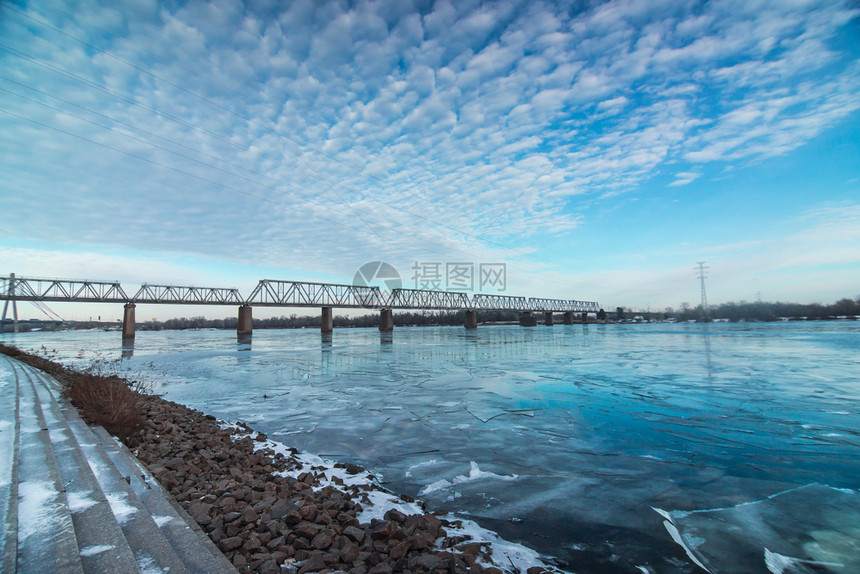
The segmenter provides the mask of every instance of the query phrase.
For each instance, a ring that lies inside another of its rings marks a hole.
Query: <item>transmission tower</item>
[[[698,262],[697,267],[693,267],[697,272],[697,277],[699,278],[701,287],[701,306],[706,317],[709,317],[709,309],[706,292],[705,284],[706,272],[709,267],[704,265],[705,262]]]

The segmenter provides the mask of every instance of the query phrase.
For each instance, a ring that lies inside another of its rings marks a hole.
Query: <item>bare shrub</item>
[[[131,388],[127,381],[117,376],[101,376],[82,372],[72,374],[63,381],[63,393],[78,410],[82,418],[90,424],[103,426],[109,433],[120,438],[126,444],[132,442],[142,427],[144,420],[140,413],[141,394]]]
[[[69,373],[62,379],[63,394],[78,410],[82,418],[91,424],[103,426],[106,430],[130,446],[134,443],[145,420],[140,414],[142,403],[151,386],[141,377],[130,380],[120,375],[121,365],[120,359],[109,361],[98,356],[90,366],[82,370]]]
[[[143,404],[154,385],[143,376],[123,367],[122,359],[106,360],[98,352],[88,367],[81,369],[67,368],[53,360],[56,355],[56,350],[49,350],[43,345],[37,354],[25,352],[15,347],[0,343],[0,353],[6,354],[52,375],[61,383],[62,393],[78,410],[82,418],[90,424],[103,426],[109,433],[120,438],[126,445],[133,446],[138,440],[145,420],[141,414]],[[78,358],[84,358],[82,350]]]

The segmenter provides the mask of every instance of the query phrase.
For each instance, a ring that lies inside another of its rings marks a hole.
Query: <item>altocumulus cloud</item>
[[[562,236],[580,224],[585,207],[634,190],[662,171],[674,173],[673,187],[691,183],[708,164],[745,164],[792,151],[860,107],[860,64],[837,41],[857,14],[850,2],[754,2],[735,0],[688,3],[630,0],[594,4],[529,2],[242,2],[231,0],[172,2],[103,2],[88,0],[69,9],[59,2],[3,6],[0,20],[2,183],[9,236],[188,253],[347,274],[357,262],[382,258],[404,265],[417,259],[494,261],[535,251],[545,236]]]

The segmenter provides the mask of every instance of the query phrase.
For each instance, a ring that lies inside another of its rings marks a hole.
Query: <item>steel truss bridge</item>
[[[555,299],[530,298],[490,294],[470,294],[459,292],[399,288],[386,293],[377,287],[352,285],[263,279],[245,299],[236,288],[144,284],[130,297],[118,281],[99,281],[21,277],[13,276],[0,278],[0,300],[14,301],[159,304],[218,305],[268,307],[319,307],[420,310],[505,310],[535,312],[597,312],[600,308],[597,302]]]
[[[588,313],[601,311],[597,302],[523,297],[490,294],[473,294],[457,292],[398,288],[383,292],[378,287],[354,285],[264,279],[260,281],[246,299],[236,288],[206,287],[154,284],[145,283],[130,297],[118,281],[101,281],[20,277],[12,275],[0,278],[0,300],[5,300],[2,321],[6,320],[8,306],[12,303],[16,332],[18,327],[17,301],[30,301],[48,315],[56,315],[45,303],[51,302],[118,303],[124,305],[122,334],[124,339],[133,339],[135,329],[135,306],[141,304],[229,305],[239,306],[237,331],[241,337],[252,333],[251,307],[314,307],[322,309],[321,330],[328,333],[333,330],[332,308],[359,308],[380,310],[380,331],[390,331],[394,327],[392,310],[465,310],[465,328],[477,328],[476,311],[521,311],[521,324],[527,326],[536,325],[532,312],[545,312],[544,324],[553,325],[553,313],[563,312],[565,324],[573,323],[573,313],[581,313],[583,322],[587,320]]]

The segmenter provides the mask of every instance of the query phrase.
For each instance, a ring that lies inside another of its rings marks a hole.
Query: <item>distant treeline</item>
[[[150,321],[137,324],[137,330],[171,330],[194,329],[237,329],[238,317],[231,317],[223,319],[207,319],[203,317],[173,319],[162,321]],[[394,313],[394,321],[396,325],[403,326],[463,325],[465,320],[465,311],[426,311],[424,312],[402,312]],[[314,328],[318,328],[322,325],[320,314],[309,316],[293,315],[253,320],[253,329]],[[342,316],[333,316],[334,327],[377,327],[379,323],[379,312],[374,312],[369,314],[354,317]],[[479,322],[517,322],[521,316],[517,311],[484,311],[479,313]]]
[[[774,302],[732,302],[711,306],[707,314],[701,306],[693,307],[682,304],[680,309],[668,308],[662,311],[639,311],[626,307],[617,307],[614,312],[596,314],[598,319],[604,319],[608,322],[628,321],[640,318],[647,320],[704,321],[708,320],[749,321],[776,321],[784,319],[801,320],[825,320],[860,317],[860,295],[854,299],[845,298],[829,305]],[[199,317],[180,318],[163,321],[149,321],[137,323],[137,330],[236,329],[238,321],[236,316],[222,319],[210,319]],[[416,311],[394,313],[395,324],[399,326],[463,326],[465,317],[465,311]],[[253,329],[319,328],[321,324],[320,314],[300,316],[292,315],[253,320]],[[19,330],[28,331],[38,328],[45,330],[107,328],[118,328],[118,323],[82,321],[20,321]],[[379,323],[379,312],[370,312],[364,315],[354,317],[342,316],[333,317],[334,327],[377,327]],[[517,323],[520,318],[520,311],[478,311],[478,323]],[[0,327],[0,331],[9,332],[13,329],[12,320],[5,320]],[[579,313],[574,316],[579,321]],[[596,319],[593,313],[590,320]]]
[[[693,308],[683,304],[679,310],[668,308],[661,312],[644,312],[621,308],[622,319],[629,319],[635,316],[642,316],[647,319],[674,319],[678,321],[726,319],[732,322],[741,321],[774,321],[785,319],[827,320],[841,318],[852,318],[860,316],[860,295],[854,299],[845,298],[829,305],[817,304],[804,304],[777,302],[729,302],[709,307],[709,313],[705,313],[701,305]],[[618,318],[619,309],[609,315],[614,319]]]

